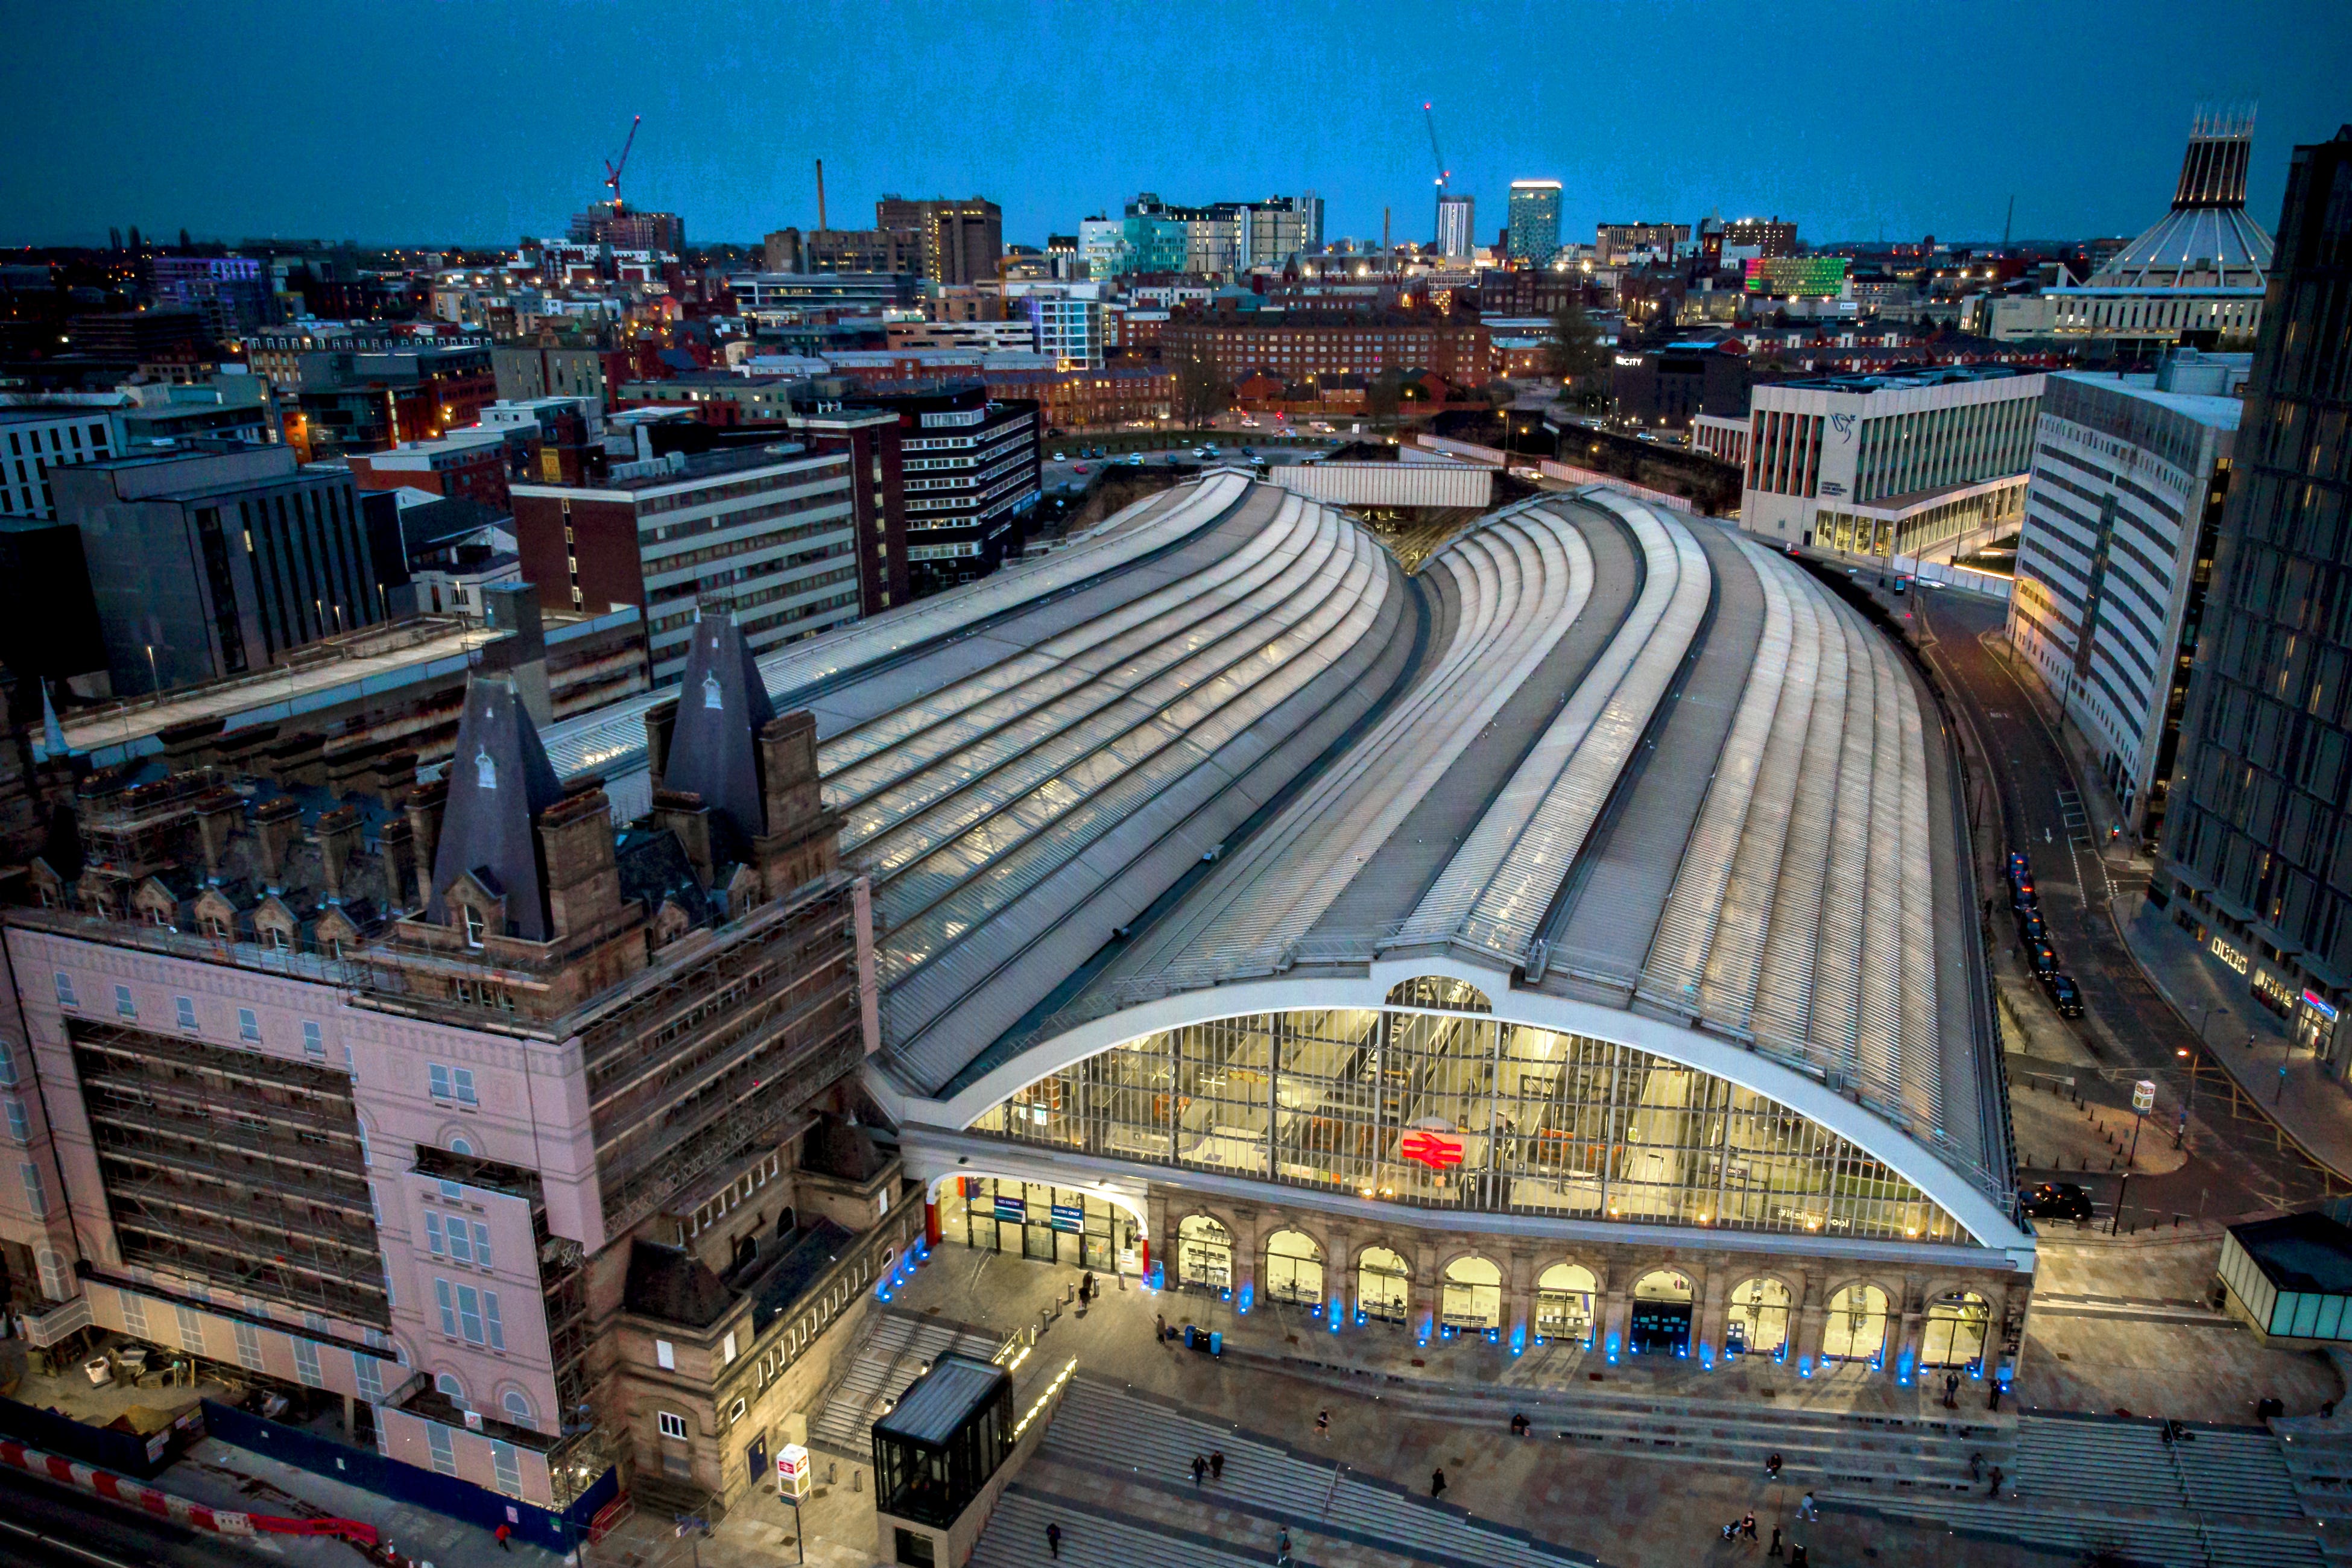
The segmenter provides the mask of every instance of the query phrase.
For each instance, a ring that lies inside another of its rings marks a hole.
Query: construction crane
[[[632,125],[617,162],[608,159],[605,163],[607,174],[604,183],[612,193],[613,208],[616,216],[622,209],[620,181],[634,142],[634,137],[643,117],[640,113],[633,119]]]
[[[1438,191],[1441,195],[1445,193],[1451,171],[1446,168],[1434,128],[1433,105],[1425,100],[1423,107],[1425,121],[1434,161],[1439,172],[1435,183]]]

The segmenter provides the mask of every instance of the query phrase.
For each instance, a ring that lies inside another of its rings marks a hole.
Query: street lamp
[[[2135,1131],[2119,1184],[2115,1213],[2111,1217],[2110,1235],[2117,1235],[2129,1178],[2136,1157],[2137,1138],[2146,1114],[2153,1109],[2156,1086],[2153,1080],[2142,1079],[2135,1083],[2132,1102],[2135,1114]]]
[[[2183,1148],[2187,1123],[2193,1111],[2194,1094],[2197,1084],[2198,1063],[2187,1047],[2179,1047],[2176,1056],[2189,1061],[2188,1090],[2183,1106],[2179,1113],[2175,1138],[2175,1150]]]

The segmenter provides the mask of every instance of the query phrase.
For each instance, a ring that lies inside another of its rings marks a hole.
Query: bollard
[[[854,1494],[862,1493],[862,1471],[854,1467],[852,1473],[852,1481],[851,1489]]]
[[[835,1461],[828,1459],[825,1479],[826,1486],[830,1487],[837,1483],[837,1465]]]

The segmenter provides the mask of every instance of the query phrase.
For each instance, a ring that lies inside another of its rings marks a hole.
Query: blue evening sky
[[[2352,119],[2352,3],[2142,0],[2104,8],[2032,4],[1494,5],[730,4],[209,0],[79,5],[0,0],[8,154],[0,158],[0,244],[81,242],[133,223],[148,233],[499,243],[552,231],[593,198],[635,112],[646,117],[623,186],[632,203],[682,213],[689,240],[740,239],[816,220],[812,161],[823,157],[834,226],[869,226],[877,195],[984,195],[1003,205],[1007,240],[1036,244],[1149,188],[1179,204],[1316,190],[1327,199],[1327,237],[1377,237],[1387,205],[1399,237],[1429,238],[1433,167],[1420,106],[1432,100],[1455,187],[1475,195],[1480,236],[1497,231],[1512,177],[1561,179],[1567,238],[1590,240],[1595,221],[1781,214],[1811,238],[1997,237],[2012,193],[2020,237],[2135,233],[2164,210],[2197,100],[2260,99],[2249,209],[2266,228],[2276,223],[2287,151]]]

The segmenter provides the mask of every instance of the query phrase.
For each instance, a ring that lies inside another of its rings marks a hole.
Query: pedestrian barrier
[[[377,1543],[376,1528],[360,1521],[339,1519],[296,1519],[215,1510],[123,1477],[9,1440],[0,1439],[0,1463],[188,1528],[226,1536],[287,1535],[334,1535],[367,1547]]]

